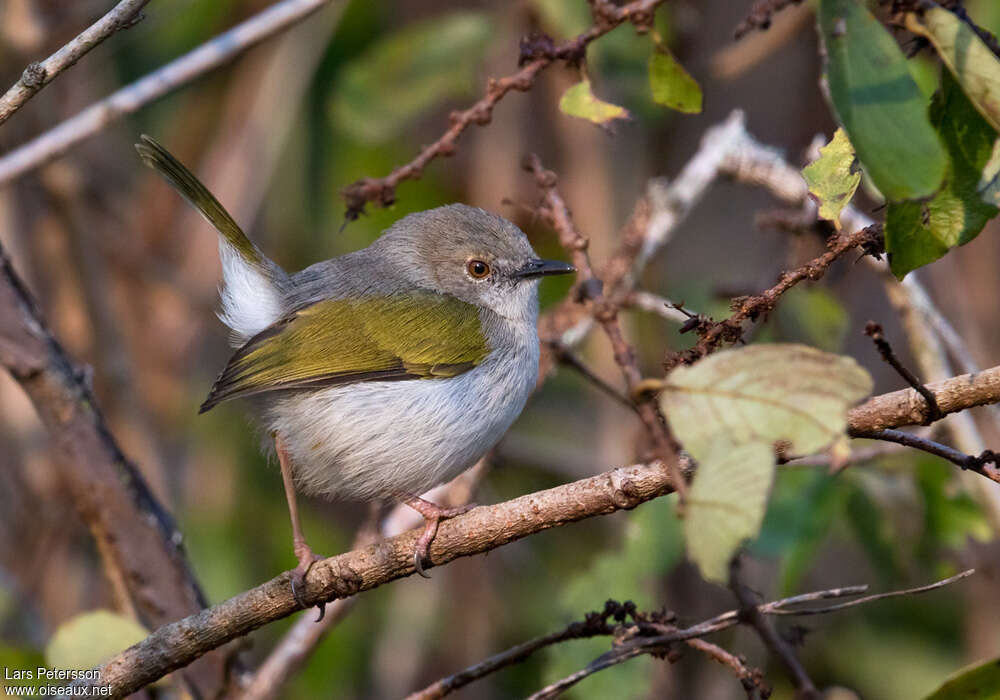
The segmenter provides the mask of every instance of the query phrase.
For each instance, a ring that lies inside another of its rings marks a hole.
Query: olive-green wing
[[[233,356],[200,409],[202,413],[224,400],[280,389],[311,388],[361,381],[419,379],[451,377],[470,370],[484,360],[489,351],[476,307],[451,296],[429,292],[349,300],[339,299],[321,301],[296,311],[252,338]]]

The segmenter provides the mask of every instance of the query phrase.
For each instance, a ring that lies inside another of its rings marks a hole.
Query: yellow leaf
[[[630,117],[629,112],[624,108],[601,100],[594,96],[591,90],[590,80],[584,80],[568,88],[560,100],[559,109],[567,115],[585,119],[599,125],[603,125],[616,119],[625,119]]]

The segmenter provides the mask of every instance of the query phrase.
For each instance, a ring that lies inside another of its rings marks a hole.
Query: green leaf
[[[826,74],[833,107],[861,162],[882,194],[889,200],[915,199],[933,194],[941,184],[946,164],[945,152],[927,117],[925,100],[909,71],[906,60],[895,40],[859,0],[821,0],[819,11],[820,25],[827,56]]]
[[[940,258],[951,248],[969,242],[980,233],[987,221],[996,216],[998,208],[984,199],[994,196],[994,188],[988,183],[984,185],[984,172],[993,157],[997,142],[997,132],[978,112],[950,73],[943,72],[940,90],[932,102],[930,113],[931,119],[948,151],[949,160],[943,188],[928,202],[891,202],[887,211],[885,227],[886,248],[893,273],[901,278],[910,271]]]
[[[702,109],[702,90],[697,82],[666,48],[659,47],[649,59],[649,80],[654,101],[683,113],[700,113]]]
[[[678,367],[667,376],[660,402],[668,421],[687,451],[700,461],[720,438],[737,445],[761,441],[770,445],[783,441],[788,454],[809,455],[824,448],[845,432],[847,408],[870,392],[872,384],[869,374],[850,358],[830,354],[803,345],[791,344],[762,344],[715,353],[689,367]]]
[[[99,665],[114,655],[147,637],[149,633],[144,627],[132,619],[108,610],[97,610],[76,615],[60,625],[46,646],[45,657],[48,666],[60,669],[88,669]]]
[[[861,180],[861,174],[853,148],[843,129],[838,128],[830,142],[820,149],[820,157],[804,168],[802,174],[808,185],[810,193],[814,195],[819,202],[819,217],[834,222],[835,228],[840,229],[839,217],[843,209],[851,200]]]
[[[630,116],[627,110],[622,107],[603,101],[593,95],[590,81],[586,79],[568,88],[559,101],[559,109],[567,115],[584,119],[599,125],[603,125],[615,119],[624,119]]]
[[[951,72],[957,79],[975,107],[995,130],[1000,131],[1000,61],[974,31],[970,25],[952,12],[935,4],[920,15],[908,13],[905,21],[907,29],[929,40]]]
[[[991,659],[966,667],[950,677],[936,690],[924,699],[926,700],[994,700],[1000,696],[1000,659]]]
[[[456,12],[419,23],[413,24],[377,42],[343,69],[331,105],[332,116],[341,129],[357,140],[375,143],[387,140],[401,131],[406,124],[445,99],[472,93],[475,87],[476,67],[493,32],[488,14],[476,12]]]
[[[788,454],[805,455],[825,448],[845,433],[848,407],[871,391],[871,377],[852,360],[795,344],[765,344],[715,353],[689,367],[678,367],[667,376],[660,399],[661,408],[684,447],[699,463],[686,503],[684,530],[690,555],[707,578],[725,582],[728,562],[741,542],[756,535],[760,527],[774,470],[774,449],[779,441]]]
[[[766,442],[752,442],[737,446],[729,444],[721,439],[711,445],[707,454],[699,460],[694,479],[688,490],[685,505],[684,532],[690,558],[696,563],[706,579],[725,583],[728,579],[728,567],[732,556],[744,541],[755,536],[760,529],[775,468],[775,460],[772,446]]]

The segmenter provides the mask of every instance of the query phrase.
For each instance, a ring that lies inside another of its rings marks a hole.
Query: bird
[[[408,215],[395,222],[367,247],[287,273],[250,240],[212,193],[179,161],[151,137],[142,134],[136,148],[143,162],[157,172],[217,230],[222,271],[219,318],[230,330],[234,352],[198,411],[202,413],[224,401],[245,398],[258,424],[273,441],[289,509],[297,567],[291,573],[292,592],[298,602],[310,567],[320,559],[306,542],[298,514],[296,492],[334,499],[399,501],[415,509],[426,521],[413,553],[414,570],[423,577],[439,522],[472,507],[445,508],[419,495],[469,469],[495,445],[520,414],[536,383],[540,350],[537,328],[539,279],[576,271],[569,263],[540,259],[518,226],[496,214],[464,204],[452,204]]]

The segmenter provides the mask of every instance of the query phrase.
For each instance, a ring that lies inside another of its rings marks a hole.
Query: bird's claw
[[[299,561],[298,566],[292,570],[290,578],[291,591],[294,599],[301,609],[309,607],[303,597],[303,593],[306,589],[306,577],[315,563],[324,558],[316,554],[303,542],[295,544],[295,554]],[[316,622],[321,621],[325,615],[325,601],[316,605],[319,611]]]

